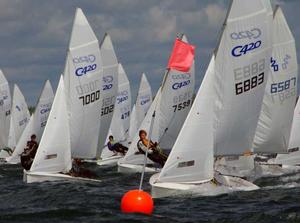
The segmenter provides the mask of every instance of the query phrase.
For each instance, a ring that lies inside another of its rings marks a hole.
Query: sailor
[[[150,143],[148,139],[147,138],[147,132],[144,130],[140,130],[139,132],[139,136],[140,138],[137,144],[138,149],[140,154],[145,154],[148,148],[148,150],[147,157],[154,162],[159,164],[162,168],[163,167],[167,159],[167,155],[158,147],[158,143],[157,142],[153,143],[151,140]]]
[[[120,143],[116,143],[114,140],[114,138],[111,134],[109,137],[109,140],[107,144],[109,150],[115,153],[113,154],[116,155],[119,153],[122,153],[120,154],[125,155],[128,150],[128,148],[124,146]]]
[[[24,169],[29,170],[31,166],[35,156],[38,148],[38,144],[36,140],[37,137],[34,133],[31,137],[30,141],[27,141],[27,143],[26,147],[21,155],[21,163]]]
[[[74,158],[72,164],[72,168],[69,173],[69,174],[74,177],[91,178],[95,178],[98,176],[95,173],[83,167],[83,164],[81,160],[82,159]]]

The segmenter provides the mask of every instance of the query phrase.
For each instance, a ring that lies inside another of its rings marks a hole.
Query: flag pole
[[[150,149],[151,137],[153,126],[155,115],[155,109],[152,115],[150,126],[149,133],[149,137],[147,147],[145,154],[144,159],[143,167],[140,181],[139,190],[142,190],[142,186],[144,178],[144,177],[146,166],[148,153],[149,147]]]
[[[151,121],[148,135],[149,140],[145,154],[143,166],[139,187],[139,190],[142,190],[142,188],[144,177],[146,166],[148,155],[148,151],[150,147],[151,138],[153,127],[155,116],[157,104],[155,106],[154,112],[153,112]],[[168,68],[165,73],[162,85],[161,84],[161,92],[162,90],[165,85],[165,83],[167,79],[167,77],[170,71],[170,69]],[[181,40],[183,40],[182,39],[184,35],[183,33],[179,33],[178,35],[177,33],[177,38]]]

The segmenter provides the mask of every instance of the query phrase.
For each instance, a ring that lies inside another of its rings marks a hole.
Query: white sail
[[[277,7],[274,13],[273,26],[273,50],[271,60],[271,72],[266,86],[264,99],[259,121],[257,128],[253,146],[255,152],[262,153],[285,153],[287,152],[293,115],[297,92],[297,62],[295,41],[287,23],[281,8]]]
[[[294,110],[293,120],[292,125],[288,148],[291,149],[300,147],[300,139],[299,135],[300,129],[300,100],[298,99],[296,106]]]
[[[101,125],[100,128],[98,145],[97,156],[101,154],[110,126],[111,122],[113,116],[115,103],[118,90],[118,63],[117,59],[112,43],[110,36],[106,33],[100,47],[103,64],[103,81],[102,83],[103,87],[102,96],[101,94],[102,105],[100,105],[101,109],[101,116],[100,121]]]
[[[130,120],[131,106],[131,93],[130,84],[126,74],[121,64],[119,64],[118,75],[118,94],[116,98],[116,100],[114,112],[110,129],[116,141],[122,141],[126,140],[128,136]]]
[[[129,140],[130,141],[132,140],[142,122],[146,115],[146,114],[152,103],[152,92],[151,87],[146,77],[145,73],[143,73],[141,79],[137,96],[135,105],[133,107],[130,119]]]
[[[213,150],[213,125],[214,117],[213,113],[214,91],[214,55],[211,60],[201,85],[193,104],[175,143],[173,148],[158,178],[158,182],[190,182],[210,180],[213,178],[214,172],[213,167],[214,163]]]
[[[149,133],[153,113],[155,110],[157,106],[160,101],[161,93],[161,89],[160,87],[155,97],[153,102],[150,107],[145,117],[140,126],[137,130],[134,136],[127,152],[124,158],[120,159],[120,163],[142,164],[143,164],[144,160],[144,155],[138,154],[134,154],[138,151],[137,148],[137,144],[139,140],[139,130],[144,130]],[[151,138],[154,142],[155,140],[155,136],[152,135]]]
[[[171,89],[171,88],[176,91],[170,91],[169,94],[166,90],[162,96],[161,103],[158,110],[160,115],[158,115],[154,122],[154,127],[159,126],[152,131],[159,136],[160,146],[165,149],[171,149],[175,142],[183,124],[189,112],[191,107],[194,94],[195,76],[195,69],[193,64],[189,72],[185,73],[180,72],[173,70],[170,71],[168,78],[170,78],[170,81],[166,80],[165,87]],[[171,96],[174,97],[172,101],[170,100]],[[159,132],[155,133],[157,129]],[[177,89],[180,86],[184,86]]]
[[[137,118],[136,107],[134,103],[130,116],[130,120],[129,133],[128,142],[132,143],[131,142],[132,140],[137,131],[138,131],[138,127],[139,127],[137,122]]]
[[[99,111],[101,106],[102,78],[102,71],[103,73],[102,63],[98,41],[94,33],[81,9],[77,8],[74,21],[66,61],[64,73],[65,90],[69,115],[71,141],[72,157],[81,158],[92,158],[96,157],[96,154],[100,124],[99,115]]]
[[[276,158],[274,163],[278,164],[289,165],[299,165],[300,163],[300,149],[299,151],[300,145],[300,139],[299,135],[300,129],[300,101],[299,98],[295,108],[294,113],[291,131],[290,136],[288,149],[289,153],[287,154],[277,154]]]
[[[61,75],[53,103],[44,132],[42,136],[41,141],[34,160],[32,165],[30,171],[35,172],[45,172],[50,173],[67,172],[71,169],[72,165],[71,160],[71,150],[70,133],[68,117],[68,113],[66,103],[66,99],[64,81]]]
[[[138,127],[141,124],[152,102],[152,92],[151,87],[149,83],[145,74],[146,73],[143,73],[141,79],[137,97],[136,101],[136,105],[137,123]]]
[[[130,84],[126,74],[121,64],[119,64],[118,73],[118,94],[116,98],[115,107],[113,117],[112,119],[110,128],[106,141],[107,143],[109,135],[113,135],[115,141],[118,142],[126,141],[129,135],[129,128],[131,112],[131,95]],[[101,159],[106,158],[111,156],[115,153],[111,152],[106,146],[101,153]]]
[[[8,145],[9,128],[10,124],[11,108],[11,97],[9,85],[1,69],[0,72],[0,148],[2,148]]]
[[[167,73],[162,86],[161,93],[161,98],[159,103],[156,109],[156,115],[153,126],[153,130],[151,138],[156,141],[159,142],[161,147],[165,149],[171,149],[173,146],[181,128],[184,122],[191,107],[193,98],[195,82],[195,76],[194,63],[189,72],[182,72],[175,70],[171,70]],[[188,42],[185,35],[182,37],[182,41]]]
[[[8,161],[6,162],[15,164],[20,162],[20,155],[24,150],[26,146],[27,141],[29,141],[32,134],[35,134],[37,138],[37,141],[40,141],[42,135],[47,122],[48,116],[49,115],[53,100],[54,96],[53,90],[49,80],[47,80],[43,88],[42,92],[40,96],[34,112],[30,118],[29,122],[26,127],[22,134],[20,139],[17,144],[15,149],[12,155],[5,160]]]
[[[214,127],[215,131],[214,142],[214,147],[215,155],[240,155],[252,148],[252,145],[261,107],[269,71],[269,62],[271,55],[271,34],[270,29],[271,25],[265,0],[233,0],[225,23],[223,33],[219,45],[216,52],[215,65],[215,89],[216,93],[215,108],[215,118]]]
[[[155,99],[158,101],[154,105],[152,104],[142,124],[138,130],[142,129],[149,131],[151,120],[152,113],[155,111],[155,116],[153,124],[153,128],[151,136],[150,135],[152,141],[159,142],[162,148],[166,149],[170,149],[173,145],[188,113],[191,107],[194,90],[195,80],[194,66],[193,65],[189,72],[182,72],[174,70],[169,70],[166,74],[162,86],[159,91],[159,98]],[[127,152],[125,159],[121,161],[130,160],[130,156],[137,156],[133,154],[138,151],[137,147],[137,143],[139,139],[137,132],[132,143],[129,148],[130,152]],[[187,42],[185,36],[184,38],[185,42]]]
[[[8,147],[14,149],[20,138],[30,118],[30,116],[26,101],[18,86],[15,84],[14,86],[13,99],[11,111],[10,130],[8,141]]]

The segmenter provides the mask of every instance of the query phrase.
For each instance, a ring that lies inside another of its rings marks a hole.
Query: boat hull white
[[[151,193],[153,198],[160,198],[174,196],[186,195],[207,196],[215,196],[236,191],[251,191],[259,189],[259,187],[250,182],[237,177],[218,175],[217,180],[218,184],[212,181],[208,181],[199,183],[161,183],[157,181],[159,174],[154,174],[150,179],[151,189]]]
[[[263,163],[259,162],[261,163],[256,163],[255,170],[255,179],[267,177],[281,176],[295,173],[300,172],[300,166],[295,166],[283,165],[277,164]]]
[[[143,170],[143,165],[127,164],[118,163],[118,172],[121,173],[141,173]],[[145,172],[150,173],[155,173],[160,171],[160,169],[159,168],[151,167],[146,167],[145,170]]]
[[[59,173],[51,173],[35,172],[25,171],[24,169],[23,176],[23,181],[26,183],[44,182],[47,181],[84,181],[97,182],[101,182],[100,180],[92,179],[89,178],[75,177],[65,174]]]
[[[117,166],[118,164],[118,160],[124,156],[118,155],[117,156],[113,156],[99,160],[97,161],[97,165],[101,166],[105,166],[110,167]]]

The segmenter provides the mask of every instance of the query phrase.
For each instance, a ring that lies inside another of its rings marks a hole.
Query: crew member
[[[150,143],[148,139],[147,138],[147,132],[144,130],[140,130],[139,132],[139,136],[140,138],[137,144],[138,149],[140,154],[146,154],[147,149],[148,150],[147,155],[148,153],[147,157],[154,162],[159,164],[162,168],[163,167],[167,159],[167,155],[159,148],[157,142],[153,143],[151,140]]]
[[[115,153],[113,154],[116,155],[118,154],[116,153],[122,153],[120,154],[125,155],[128,150],[128,148],[124,146],[120,143],[116,143],[114,140],[114,138],[111,134],[109,137],[109,140],[107,144],[109,150]]]
[[[35,134],[34,133],[31,137],[30,141],[27,141],[26,147],[21,155],[21,164],[25,170],[29,170],[30,169],[37,151],[38,147],[38,142],[37,144],[36,138],[37,138]]]
[[[74,177],[91,178],[95,178],[97,177],[96,174],[89,170],[83,167],[83,164],[80,159],[76,158],[74,158],[72,164],[72,168],[69,173],[70,175]]]

